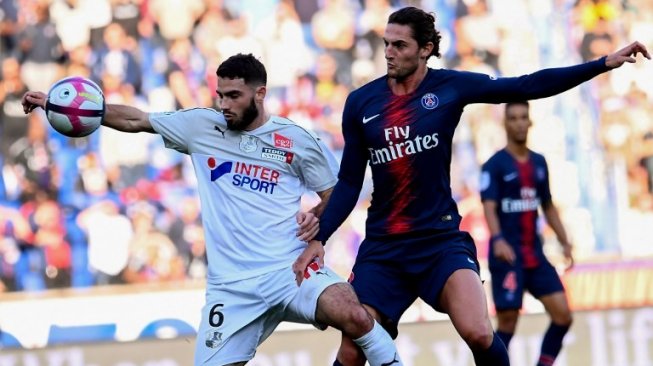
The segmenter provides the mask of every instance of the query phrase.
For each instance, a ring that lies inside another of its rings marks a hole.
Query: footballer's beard
[[[399,82],[404,80],[415,73],[418,68],[418,64],[414,64],[416,65],[396,66],[392,69],[388,70],[388,77],[395,79]]]
[[[227,120],[228,129],[236,131],[243,131],[252,124],[255,119],[259,116],[259,112],[257,108],[255,103],[254,98],[252,98],[250,104],[243,112],[242,117],[238,120],[233,119],[231,120]]]

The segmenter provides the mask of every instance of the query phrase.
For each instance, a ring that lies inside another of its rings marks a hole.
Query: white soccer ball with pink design
[[[57,132],[69,137],[81,137],[89,135],[93,132],[100,126],[104,116],[105,110],[105,103],[104,96],[99,86],[89,79],[76,76],[61,79],[49,89],[45,110],[48,121]]]

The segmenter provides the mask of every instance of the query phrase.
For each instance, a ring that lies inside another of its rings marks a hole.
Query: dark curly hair
[[[394,12],[389,16],[388,23],[393,24],[406,25],[410,27],[412,31],[412,36],[417,42],[420,47],[424,47],[428,42],[432,42],[434,46],[430,56],[440,57],[440,44],[441,36],[440,32],[436,30],[434,25],[435,21],[435,16],[420,9],[415,7],[405,7]]]
[[[245,54],[239,53],[228,58],[228,59],[221,63],[216,72],[218,77],[232,79],[244,79],[245,84],[258,86],[267,84],[267,74],[264,66],[256,57],[251,54]]]

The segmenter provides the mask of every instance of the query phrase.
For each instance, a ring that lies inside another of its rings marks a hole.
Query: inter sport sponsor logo
[[[232,173],[232,184],[239,187],[268,194],[274,194],[274,189],[278,184],[281,173],[279,171],[266,167],[254,164],[250,164],[242,162],[224,162],[218,165],[215,158],[211,157],[207,160],[207,164],[212,173],[210,175],[212,183],[228,173]]]

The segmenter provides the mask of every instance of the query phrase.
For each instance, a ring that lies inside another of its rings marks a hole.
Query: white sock
[[[368,333],[357,339],[353,340],[363,351],[371,366],[403,366],[395,345],[389,334],[375,321],[373,327]]]

